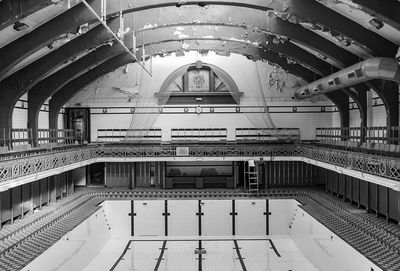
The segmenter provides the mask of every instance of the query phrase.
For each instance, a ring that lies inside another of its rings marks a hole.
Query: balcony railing
[[[364,142],[372,143],[389,144],[398,144],[400,141],[400,135],[399,133],[400,127],[391,127],[388,131],[387,127],[347,127],[343,128],[338,127],[334,127],[330,128],[316,128],[316,136],[317,140],[324,141],[343,141],[362,142],[362,136],[365,135],[365,139]]]
[[[32,129],[0,129],[0,153],[11,151],[26,151],[32,149],[33,146],[38,147],[53,147],[63,145],[69,145],[74,143],[74,139],[73,130],[69,129],[38,129],[38,136],[39,137],[35,138]]]
[[[196,145],[188,146],[188,157],[217,157],[221,158],[236,157],[252,157],[256,158],[265,157],[303,157],[362,172],[398,181],[400,181],[400,159],[392,157],[387,157],[358,152],[354,152],[343,150],[324,148],[311,145],[295,145],[291,144],[283,145],[263,145],[257,144],[253,145],[213,144],[206,145]],[[33,156],[0,160],[0,183],[9,180],[53,169],[62,168],[69,165],[83,162],[92,159],[106,159],[121,158],[125,159],[134,158],[174,158],[179,156],[177,149],[180,145],[148,145],[144,146],[136,145],[93,145],[83,146],[79,148],[68,148],[45,153],[40,153]]]
[[[161,129],[135,129],[131,130],[127,129],[97,129],[97,141],[100,142],[161,142],[162,135],[161,134]]]

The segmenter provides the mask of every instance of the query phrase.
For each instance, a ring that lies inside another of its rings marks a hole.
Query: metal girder
[[[36,84],[28,93],[28,127],[33,129],[34,138],[37,136],[38,120],[40,109],[45,101],[71,80],[108,59],[124,52],[123,48],[118,44],[114,44],[113,46],[105,45],[101,46],[101,47],[62,69]]]
[[[392,127],[399,126],[399,85],[395,82],[379,80],[374,80],[367,82],[370,87],[375,90],[381,99],[385,106],[386,111],[387,123],[388,131]]]
[[[185,10],[178,14],[182,16],[163,16],[169,19],[162,19],[162,24],[157,21],[151,21],[147,18],[151,15],[149,12],[142,14],[139,13],[134,15],[134,24],[127,13],[126,15],[125,24],[133,29],[149,28],[149,25],[161,25],[159,27],[188,25],[196,28],[197,25],[215,25],[215,27],[210,27],[208,36],[214,35],[214,29],[221,25],[237,25],[242,27],[248,31],[243,37],[245,40],[247,35],[253,31],[260,31],[281,37],[282,41],[286,39],[293,40],[333,60],[342,67],[348,66],[358,62],[359,58],[346,50],[335,45],[312,31],[308,30],[297,24],[293,24],[280,18],[271,12],[267,13],[251,10],[245,10],[234,7],[217,7],[213,8],[209,7],[210,13],[205,15],[202,8],[197,12]],[[222,12],[227,17],[216,15]],[[243,20],[243,15],[246,11],[246,21]],[[157,15],[160,12],[156,11]],[[168,13],[165,10],[163,12]]]
[[[137,33],[137,40],[138,46],[171,40],[180,40],[184,41],[189,39],[204,40],[212,40],[237,41],[250,44],[250,45],[282,54],[289,57],[290,59],[303,64],[319,75],[323,75],[331,72],[336,69],[324,61],[303,49],[287,41],[278,39],[274,36],[266,34],[260,31],[247,29],[240,26],[228,25],[203,25],[191,24],[189,25],[179,25],[158,27],[144,30]],[[210,35],[210,27],[212,30],[212,35]],[[129,34],[128,36],[128,43],[129,41]]]
[[[342,137],[346,135],[342,132],[347,130],[342,128],[348,128],[350,123],[349,102],[349,96],[345,95],[344,95],[338,91],[338,92],[327,93],[326,96],[335,104],[338,109],[340,116],[341,121],[342,135]]]
[[[400,30],[400,2],[396,0],[387,0],[383,1],[371,0],[351,0],[356,4],[360,5],[365,12],[373,16],[390,25],[395,28]]]
[[[90,83],[96,79],[124,65],[128,64],[132,62],[132,57],[127,53],[123,53],[108,60],[75,79],[71,81],[63,87],[50,99],[49,104],[49,125],[50,129],[57,129],[58,125],[58,116],[61,109],[64,104],[71,98],[82,88]]]
[[[228,1],[209,1],[219,5],[215,6],[211,6],[207,9],[197,7],[196,9],[180,8],[173,7],[174,2],[165,1],[165,6],[173,6],[168,8],[160,8],[164,5],[146,5],[145,1],[139,1],[134,5],[138,8],[128,8],[123,12],[136,12],[134,16],[134,24],[129,14],[124,15],[125,24],[133,29],[140,29],[155,25],[190,23],[223,24],[229,24],[238,25],[250,29],[257,29],[281,36],[288,37],[332,59],[344,67],[357,62],[358,57],[337,46],[316,34],[302,27],[283,20],[272,13],[268,13],[266,18],[264,11],[265,5],[258,9],[246,9],[238,7],[236,2],[231,3]],[[78,26],[87,22],[93,21],[92,17],[85,8],[79,4],[47,23],[39,27],[30,33],[4,47],[0,51],[0,57],[3,61],[0,64],[0,75],[5,73],[24,57],[33,52],[50,43],[62,34],[68,32],[75,30]],[[119,3],[117,8],[107,10],[114,15],[119,9]],[[198,2],[187,1],[187,4],[193,4]],[[171,16],[161,16],[161,14],[171,14]],[[77,18],[71,21],[71,17]],[[97,1],[92,1],[97,5]],[[245,15],[246,21],[243,20]]]
[[[0,82],[0,127],[5,128],[10,128],[12,121],[12,113],[15,104],[22,95],[47,74],[73,57],[77,56],[86,50],[95,47],[100,46],[113,37],[101,26],[97,26],[83,35],[80,36],[68,43],[47,55],[6,78]],[[109,25],[118,30],[119,25],[117,20],[112,19]]]
[[[4,0],[0,2],[0,31],[6,27],[12,24],[20,19],[25,17],[43,8],[54,4],[53,1],[49,0],[22,1],[11,0]]]
[[[360,138],[361,138],[361,142],[364,142],[366,138],[365,129],[367,126],[367,117],[368,112],[367,107],[367,91],[369,91],[369,88],[364,84],[361,84],[353,86],[353,89],[348,89],[344,90],[344,94],[345,93],[351,97],[357,105],[360,115],[361,122],[360,125],[361,129],[361,133]],[[352,92],[354,88],[355,92]]]
[[[321,24],[332,30],[334,30],[363,46],[372,50],[374,55],[379,56],[393,57],[397,51],[398,46],[390,41],[371,31],[363,27],[355,22],[328,8],[314,0],[304,0],[300,1],[296,0],[281,0],[287,3],[288,9],[283,12],[289,16],[293,15],[301,19],[302,21]]]
[[[76,33],[79,26],[87,22],[94,20],[94,16],[90,14],[85,6],[80,3],[46,23],[38,27],[33,31],[25,35],[5,46],[0,51],[0,78],[19,62],[26,58],[28,56],[59,38],[63,33]],[[95,2],[99,0],[92,0],[89,2]]]

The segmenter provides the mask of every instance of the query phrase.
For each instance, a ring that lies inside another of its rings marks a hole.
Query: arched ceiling
[[[134,28],[137,38],[137,46],[145,45],[147,55],[161,55],[169,52],[191,50],[208,50],[222,52],[227,55],[231,52],[242,54],[254,60],[261,59],[280,66],[289,72],[311,81],[366,58],[377,56],[395,57],[400,43],[400,2],[395,0],[262,0],[182,1],[160,0],[112,1],[108,0],[107,5],[108,26],[116,33],[121,25],[118,15],[122,8],[125,28],[129,27],[130,31],[125,36],[125,43],[132,48],[132,32]],[[93,72],[95,67],[124,51],[113,42],[113,37],[100,25],[84,4],[77,1],[56,1],[52,0],[24,1],[2,0],[0,6],[0,106],[1,115],[9,110],[20,96],[30,89],[34,93],[42,89],[51,88],[46,95],[50,96],[77,77]],[[89,0],[89,4],[100,13],[101,0]],[[58,84],[54,84],[61,75],[62,79]],[[0,118],[0,123],[8,121]]]

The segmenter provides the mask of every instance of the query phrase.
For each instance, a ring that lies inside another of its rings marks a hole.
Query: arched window
[[[241,94],[238,90],[236,85],[231,77],[224,71],[215,66],[198,61],[195,63],[184,66],[178,69],[171,74],[162,85],[159,93],[155,94],[161,96],[162,92],[166,92],[170,95],[167,104],[239,104],[239,101]]]

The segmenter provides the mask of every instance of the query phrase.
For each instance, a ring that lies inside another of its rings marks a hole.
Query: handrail
[[[377,126],[375,127],[339,127],[317,128],[316,131],[316,139],[323,141],[335,141],[339,140],[344,141],[353,141],[361,143],[364,142],[374,143],[399,144],[400,140],[400,127],[396,126],[388,128],[385,126]],[[361,138],[364,134],[364,140]]]
[[[69,145],[74,144],[74,133],[72,129],[38,129],[36,138],[32,129],[15,128],[13,129],[0,129],[0,153],[11,151],[26,151],[32,149],[32,147],[47,147],[51,145],[51,147],[62,145]]]
[[[238,157],[300,157],[307,158],[327,163],[347,169],[351,169],[394,180],[400,181],[400,159],[393,157],[388,157],[366,153],[335,149],[309,145],[295,145],[291,144],[269,145],[263,144],[245,145],[227,144],[225,145],[211,144],[205,145],[188,145],[188,157],[217,157],[221,158]],[[152,158],[157,159],[169,157],[174,158],[180,155],[175,151],[179,145],[136,145],[128,144],[106,145],[93,145],[83,146],[79,148],[67,148],[57,151],[40,153],[34,156],[0,160],[0,183],[6,181],[42,172],[53,169],[62,168],[72,164],[77,164],[82,165],[82,162],[91,160],[93,162],[99,159],[107,159],[122,158],[125,160],[131,158]]]

